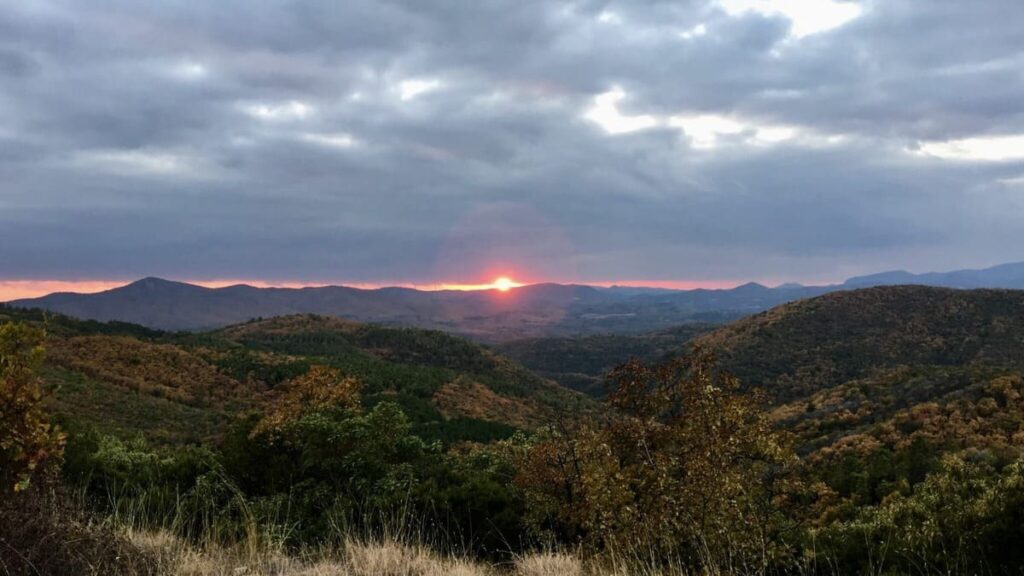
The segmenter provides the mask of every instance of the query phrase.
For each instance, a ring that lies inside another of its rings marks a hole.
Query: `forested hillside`
[[[593,574],[620,573],[616,558],[640,573],[672,567],[727,573],[943,573],[1015,574],[1024,559],[1015,544],[1024,536],[1024,292],[896,286],[835,293],[777,308],[716,329],[700,324],[644,335],[527,340],[500,348],[541,371],[540,376],[487,348],[441,332],[387,328],[309,314],[260,319],[207,333],[165,333],[127,324],[104,324],[11,309],[0,310],[0,322],[14,338],[40,337],[48,358],[39,371],[51,395],[47,407],[66,434],[61,480],[87,496],[88,507],[109,518],[143,515],[136,529],[161,530],[221,548],[240,545],[337,548],[354,534],[375,539],[400,524],[435,546],[500,561],[553,546],[594,562]],[[609,391],[600,405],[547,379],[545,374],[591,393]],[[15,360],[34,344],[4,347]]]
[[[819,522],[832,525],[844,539],[885,539],[884,530],[922,536],[914,525],[941,512],[927,504],[945,489],[952,506],[996,513],[979,499],[981,493],[1008,480],[999,478],[1020,466],[1024,446],[1024,291],[994,290],[958,290],[912,286],[893,286],[841,292],[783,306],[748,318],[696,339],[695,343],[714,352],[724,368],[735,374],[746,389],[759,388],[771,399],[774,426],[792,434],[811,477],[821,482]],[[952,523],[964,521],[967,512],[957,509],[960,515],[939,529],[950,534],[967,529]],[[851,557],[879,550],[861,545],[845,550]],[[903,545],[925,545],[909,536]],[[969,539],[996,537],[973,534]],[[973,496],[960,490],[978,490]]]
[[[1021,424],[1013,390],[1024,376],[1024,291],[992,290],[963,291],[938,288],[899,286],[842,292],[783,306],[737,322],[694,341],[714,351],[724,367],[734,373],[747,388],[759,388],[773,398],[779,425],[800,435],[806,451],[836,445],[847,446],[862,434],[907,440],[921,439],[958,446],[1009,443]]]
[[[610,367],[631,357],[650,362],[681,354],[692,344],[714,353],[722,368],[735,375],[743,389],[763,392],[775,428],[789,434],[804,464],[806,481],[816,484],[812,520],[823,527],[821,534],[837,538],[886,540],[885,530],[907,533],[903,546],[926,546],[912,525],[940,512],[927,509],[926,500],[943,491],[973,486],[976,491],[994,490],[1021,464],[1024,437],[1024,290],[960,290],[915,286],[893,286],[838,292],[781,306],[720,327],[688,326],[641,336],[595,336],[573,339],[537,339],[505,343],[503,351],[558,381],[597,396],[614,387],[615,380],[607,378]],[[985,515],[1000,513],[963,493],[949,491],[946,496]],[[856,565],[858,555],[882,552],[864,545],[837,548],[837,553]],[[949,536],[962,533],[964,524],[940,528]],[[938,556],[922,550],[914,553],[933,559]]]
[[[714,349],[722,362],[749,387],[761,387],[782,402],[883,370],[903,366],[946,366],[951,367],[1024,366],[1024,290],[959,290],[913,286],[894,286],[839,292],[782,306],[746,318],[698,339],[697,343]]]
[[[436,331],[380,327],[308,315],[263,320],[208,333],[164,333],[129,324],[82,321],[63,316],[0,308],[0,321],[24,320],[47,329],[47,360],[43,368],[47,384],[53,391],[54,413],[127,436],[142,432],[151,440],[170,443],[195,442],[218,436],[233,417],[273,400],[278,386],[307,372],[314,365],[328,366],[361,381],[363,402],[370,407],[383,400],[396,403],[413,419],[421,436],[446,440],[486,440],[508,436],[516,429],[531,429],[555,419],[556,415],[589,409],[587,400],[531,373],[519,365],[474,343]]]

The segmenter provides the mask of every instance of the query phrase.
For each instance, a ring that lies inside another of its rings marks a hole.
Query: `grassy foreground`
[[[504,554],[498,559],[484,559],[467,548],[440,542],[415,528],[415,519],[396,519],[394,526],[371,535],[340,526],[332,528],[325,545],[300,547],[288,546],[278,527],[263,524],[249,517],[242,537],[223,541],[210,529],[198,537],[184,537],[175,522],[158,527],[135,513],[100,515],[85,509],[81,494],[69,493],[63,486],[45,486],[43,480],[14,500],[8,494],[0,500],[0,576],[43,575],[110,576],[575,576],[666,576],[713,575],[731,573],[714,567],[702,569],[660,558],[641,557],[637,549],[610,548],[596,554],[583,548],[543,547]],[[808,565],[800,573],[813,573]]]
[[[349,540],[341,549],[320,551],[303,555],[292,555],[270,548],[200,548],[186,544],[167,532],[131,532],[129,540],[158,560],[158,573],[176,576],[264,575],[297,576],[543,576],[605,576],[633,574],[664,574],[660,572],[618,568],[613,561],[610,566],[601,566],[565,553],[534,553],[518,557],[506,564],[490,564],[455,554],[441,554],[424,546],[392,540],[363,541]]]

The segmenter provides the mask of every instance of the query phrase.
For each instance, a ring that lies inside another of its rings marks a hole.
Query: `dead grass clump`
[[[392,542],[368,543],[349,542],[346,546],[344,556],[345,576],[488,576],[492,573],[488,566],[455,557],[444,557],[421,547],[404,545]]]
[[[73,499],[61,492],[39,486],[20,494],[0,494],[0,576],[56,574],[110,576],[145,576],[161,574],[159,559],[107,525],[99,522],[74,505]]]
[[[510,565],[497,566],[455,555],[442,554],[420,545],[393,540],[349,540],[343,547],[297,554],[262,546],[243,546],[228,548],[213,545],[201,547],[193,546],[166,532],[135,532],[129,534],[130,540],[154,560],[155,574],[171,576],[686,576],[694,573],[677,565],[652,565],[637,558],[614,555],[586,559],[568,551],[539,551],[520,556]]]
[[[537,552],[518,558],[515,564],[515,575],[520,576],[584,576],[584,570],[579,558],[565,553],[549,552]]]
[[[172,576],[498,576],[497,572],[488,565],[457,557],[438,554],[424,547],[393,542],[367,542],[349,541],[343,549],[303,555],[289,555],[280,550],[248,547],[233,549],[214,546],[194,547],[165,532],[150,533],[136,532],[130,534],[130,539],[140,548],[161,559],[161,574]]]

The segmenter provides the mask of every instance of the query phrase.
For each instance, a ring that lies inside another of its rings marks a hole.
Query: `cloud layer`
[[[886,268],[945,269],[1024,259],[1024,6],[1020,1],[807,0],[451,1],[245,2],[0,0],[0,279],[129,278],[153,274],[173,277],[358,282],[475,282],[499,273],[558,281],[786,279],[817,281]]]

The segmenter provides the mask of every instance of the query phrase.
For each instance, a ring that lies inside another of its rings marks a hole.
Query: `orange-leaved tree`
[[[772,426],[758,394],[741,394],[737,380],[719,369],[711,353],[699,349],[652,368],[633,360],[609,374],[614,388],[608,399],[609,413],[556,433],[535,444],[523,463],[517,482],[525,494],[535,527],[563,540],[576,541],[594,550],[643,556],[642,561],[681,563],[703,572],[750,573],[765,572],[791,561],[794,550],[786,536],[798,526],[787,511],[800,492],[795,469],[799,462],[783,438]]]
[[[252,431],[253,436],[268,433],[274,433],[281,430],[284,426],[305,414],[328,408],[357,412],[361,409],[360,396],[361,382],[352,376],[343,376],[339,370],[321,365],[314,365],[304,374],[288,382],[283,388],[283,392],[274,402],[271,408]]]
[[[33,476],[45,462],[61,457],[63,448],[63,435],[50,423],[43,406],[43,393],[40,379],[37,373],[43,357],[44,330],[20,323],[8,322],[0,325],[0,483],[0,493],[23,490],[27,488]]]

